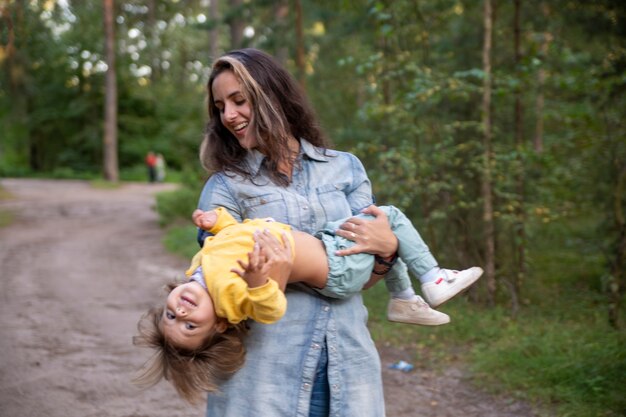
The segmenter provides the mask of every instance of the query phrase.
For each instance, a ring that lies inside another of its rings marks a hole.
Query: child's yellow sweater
[[[234,268],[241,269],[237,261],[242,260],[247,263],[248,253],[253,251],[254,243],[253,235],[255,231],[267,229],[280,241],[282,241],[282,232],[287,231],[289,242],[295,257],[294,244],[290,226],[266,219],[252,219],[239,223],[222,207],[215,209],[218,215],[215,226],[209,232],[214,235],[206,238],[202,248],[192,259],[190,268],[185,272],[189,277],[201,265],[209,295],[211,296],[218,316],[227,318],[229,322],[235,324],[248,318],[263,323],[271,323],[277,321],[284,315],[287,305],[286,298],[276,282],[270,278],[267,283],[259,287],[249,288],[246,282],[236,274],[230,271]]]

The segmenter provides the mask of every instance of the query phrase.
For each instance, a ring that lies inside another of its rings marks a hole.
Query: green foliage
[[[540,216],[534,222],[539,230],[533,232],[531,257],[534,270],[525,284],[525,307],[516,318],[506,306],[497,306],[491,310],[468,301],[477,289],[470,290],[470,297],[459,296],[438,309],[451,315],[451,324],[434,328],[388,323],[385,318],[385,308],[389,297],[383,284],[363,293],[370,312],[370,325],[373,336],[378,342],[402,345],[413,352],[415,364],[420,367],[438,367],[459,359],[469,364],[475,381],[480,387],[501,393],[514,394],[547,410],[544,415],[576,417],[621,415],[626,406],[621,383],[626,370],[626,334],[609,327],[606,318],[606,306],[598,278],[603,269],[603,260],[595,233],[598,219],[585,217],[544,223]]]
[[[190,224],[188,225],[182,225],[170,227],[166,233],[163,242],[165,246],[170,252],[178,254],[187,259],[191,259],[196,254],[200,248],[196,240],[197,229],[194,225]]]
[[[159,221],[162,226],[180,223],[191,222],[191,215],[193,211],[197,206],[199,195],[198,189],[193,190],[187,187],[181,187],[173,191],[169,191],[158,193],[156,197],[156,207],[159,214]]]
[[[626,406],[626,402],[618,387],[626,369],[626,353],[623,348],[626,339],[619,333],[611,332],[604,317],[596,317],[581,322],[564,322],[551,321],[543,324],[540,318],[529,318],[530,325],[521,326],[517,324],[508,326],[495,342],[477,343],[473,349],[473,367],[475,380],[487,381],[494,386],[502,385],[500,390],[522,392],[529,398],[536,398],[546,404],[556,404],[560,416],[620,416]]]

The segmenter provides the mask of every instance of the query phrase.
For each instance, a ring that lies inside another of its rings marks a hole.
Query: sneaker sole
[[[410,324],[429,326],[436,326],[445,324],[450,323],[450,319],[448,318],[443,320],[431,319],[433,320],[415,321],[410,321],[399,319],[394,318],[387,316],[388,321],[389,321],[397,323]]]
[[[480,271],[476,275],[469,280],[465,282],[463,286],[460,287],[456,290],[443,297],[436,299],[431,300],[423,294],[431,307],[435,308],[441,305],[460,293],[469,287],[477,281],[481,277],[484,272],[482,268],[478,267],[473,267],[478,269]]]

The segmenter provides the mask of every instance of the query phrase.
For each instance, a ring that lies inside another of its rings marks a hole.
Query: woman
[[[210,120],[200,154],[204,166],[213,174],[207,182],[200,197],[199,209],[209,210],[219,206],[225,207],[236,219],[269,217],[311,234],[325,223],[353,215],[372,204],[371,184],[361,163],[354,155],[329,149],[312,111],[294,79],[269,55],[253,48],[229,52],[215,62],[208,84],[208,105]],[[384,404],[379,357],[366,325],[367,313],[360,295],[343,300],[325,298],[303,285],[294,284],[287,287],[288,310],[280,321],[271,325],[252,323],[246,342],[247,352],[246,364],[235,376],[220,387],[221,393],[208,395],[207,417],[286,416],[384,416]],[[373,269],[383,271],[389,270],[384,259],[393,259],[398,245],[384,214],[374,207],[368,212],[377,218],[369,222],[352,219],[343,224],[338,234],[356,242],[350,252],[370,252],[382,259]]]

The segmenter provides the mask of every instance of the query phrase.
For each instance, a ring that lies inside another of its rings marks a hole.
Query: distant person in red
[[[148,171],[148,178],[150,183],[152,183],[156,181],[156,173],[157,157],[155,153],[153,151],[149,151],[147,155],[146,156],[145,161]]]

